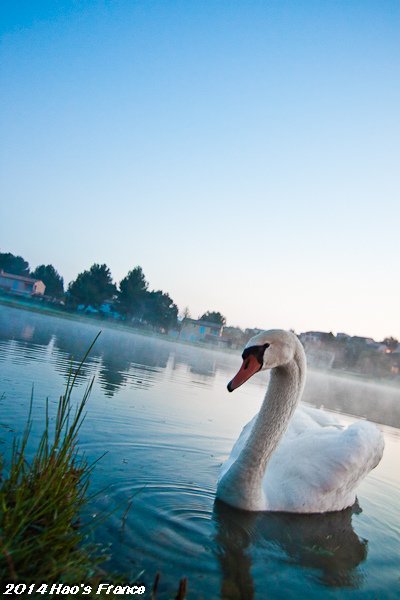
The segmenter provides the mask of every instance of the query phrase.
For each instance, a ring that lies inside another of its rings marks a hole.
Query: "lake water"
[[[127,574],[127,582],[144,569],[143,579],[149,589],[157,570],[161,572],[159,599],[172,598],[182,575],[189,578],[189,599],[259,600],[285,598],[352,598],[379,599],[400,598],[400,468],[400,389],[395,387],[374,385],[315,372],[309,373],[304,398],[312,404],[337,411],[342,422],[351,422],[356,414],[379,422],[387,441],[383,460],[359,487],[357,509],[322,515],[296,515],[241,512],[214,501],[216,482],[221,463],[226,457],[244,425],[259,409],[267,382],[263,373],[230,395],[225,387],[241,363],[240,354],[229,354],[104,328],[79,378],[76,396],[79,400],[91,375],[96,377],[80,439],[80,446],[92,460],[107,452],[94,469],[92,491],[104,490],[90,503],[89,519],[105,511],[115,511],[96,529],[95,540],[107,546],[111,558],[107,568]],[[0,306],[0,398],[0,440],[5,454],[14,435],[22,431],[27,414],[31,389],[34,384],[34,444],[43,422],[45,400],[48,396],[53,411],[64,388],[72,354],[76,362],[82,357],[101,326],[97,324],[83,324]]]

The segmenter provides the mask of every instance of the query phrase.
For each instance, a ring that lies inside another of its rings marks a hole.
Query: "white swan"
[[[242,356],[244,362],[238,373],[227,386],[231,392],[260,370],[271,369],[269,385],[260,412],[245,427],[233,448],[230,456],[222,468],[217,487],[217,497],[231,505],[248,511],[277,511],[301,513],[318,513],[341,510],[352,505],[356,498],[356,488],[360,482],[380,461],[384,446],[383,435],[374,424],[364,421],[357,422],[344,429],[334,418],[320,410],[302,407],[295,410],[303,391],[306,372],[306,359],[302,345],[295,334],[281,330],[271,330],[257,335],[248,341]]]

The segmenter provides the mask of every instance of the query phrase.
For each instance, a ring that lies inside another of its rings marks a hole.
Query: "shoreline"
[[[181,344],[196,348],[204,349],[231,354],[237,353],[240,350],[224,347],[220,347],[203,342],[192,342],[168,335],[126,325],[106,318],[102,319],[96,316],[82,315],[52,308],[24,302],[14,298],[9,300],[4,296],[0,296],[0,306],[22,310],[45,316],[56,317],[79,323],[97,325],[102,328],[154,338],[168,342]]]
[[[95,316],[81,315],[65,311],[28,303],[14,298],[10,299],[2,294],[0,297],[0,306],[22,310],[52,317],[58,317],[67,320],[79,323],[97,325],[101,328],[144,336],[161,340],[172,343],[177,343],[191,347],[230,354],[240,353],[240,349],[236,348],[220,347],[214,345],[201,342],[192,342],[168,335],[134,327],[106,319],[102,319]],[[347,378],[354,381],[388,387],[392,389],[400,389],[400,381],[393,381],[383,378],[372,378],[357,372],[315,367],[309,366],[308,369],[314,372],[340,378]]]

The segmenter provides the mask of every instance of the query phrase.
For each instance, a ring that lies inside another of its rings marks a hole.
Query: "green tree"
[[[140,266],[136,266],[134,269],[130,270],[124,279],[120,282],[117,303],[117,309],[123,314],[130,317],[135,317],[142,318],[148,285],[142,269]]]
[[[383,344],[385,344],[390,352],[392,352],[396,350],[399,344],[398,340],[396,338],[392,337],[387,337],[383,340]]]
[[[16,275],[22,276],[29,277],[29,263],[20,256],[16,256],[11,253],[0,253],[0,270]]]
[[[245,345],[245,334],[243,330],[238,327],[228,326],[230,327],[224,327],[223,334],[223,338],[227,341],[230,346],[232,345],[243,346]]]
[[[85,271],[79,274],[75,280],[69,284],[68,291],[68,303],[73,306],[82,304],[86,307],[90,305],[95,308],[99,308],[104,301],[112,297],[116,293],[116,288],[112,281],[110,269],[104,264],[93,264],[89,271]]]
[[[45,293],[49,296],[56,298],[61,298],[64,294],[64,280],[57,271],[52,265],[39,265],[32,273],[33,278],[42,280],[46,287]]]
[[[191,318],[190,311],[188,306],[186,306],[183,310],[181,314],[181,316],[182,320],[186,319]]]
[[[219,312],[211,311],[207,311],[201,316],[199,320],[218,324],[222,326],[226,325],[226,318]]]
[[[178,309],[176,305],[167,293],[164,293],[160,290],[156,291],[147,292],[145,298],[145,302],[143,314],[143,319],[149,324],[163,329],[167,331],[171,328],[177,325]]]

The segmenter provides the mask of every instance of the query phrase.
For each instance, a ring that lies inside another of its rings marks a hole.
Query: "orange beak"
[[[255,356],[250,355],[249,357],[244,360],[242,365],[240,369],[233,379],[229,382],[227,388],[230,393],[237,388],[249,379],[253,375],[261,369],[261,365]]]

